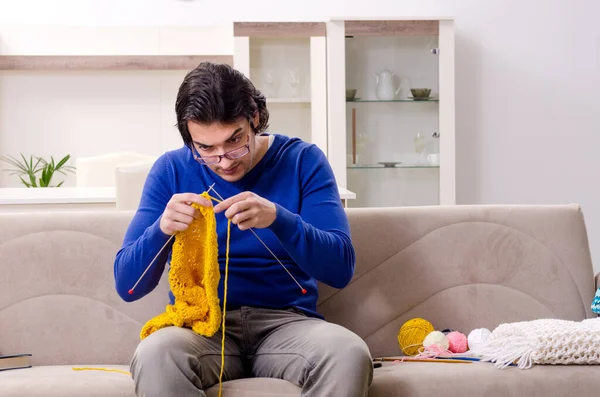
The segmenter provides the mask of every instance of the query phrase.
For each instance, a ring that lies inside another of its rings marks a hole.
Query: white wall
[[[0,154],[16,156],[20,154],[59,159],[70,153],[73,163],[77,157],[93,156],[118,151],[133,151],[145,155],[156,156],[183,145],[176,127],[174,105],[178,89],[187,71],[60,71],[7,71],[0,73]],[[192,55],[198,54],[229,55],[233,53],[232,24],[213,24],[209,27],[161,26],[144,27],[140,26],[105,27],[89,26],[34,26],[0,25],[0,54],[7,55]],[[2,172],[0,186],[20,186],[19,178]],[[75,185],[75,175],[65,178],[65,186]],[[212,38],[209,40],[194,40],[194,36]],[[9,167],[2,163],[0,169]]]
[[[585,212],[594,259],[600,263],[600,207],[597,203],[600,190],[596,185],[600,175],[600,120],[597,116],[600,108],[600,29],[596,20],[600,12],[600,2],[596,0],[486,0],[370,0],[342,0],[287,2],[283,7],[281,0],[210,2],[206,0],[126,0],[118,8],[115,0],[96,1],[68,0],[49,2],[43,0],[31,1],[0,0],[0,23],[108,25],[189,25],[234,19],[247,20],[324,20],[331,16],[391,16],[400,15],[456,17],[457,169],[459,203],[581,203]]]
[[[52,155],[57,160],[70,153],[73,160],[78,156],[86,157],[115,151],[116,143],[119,151],[132,151],[150,155],[158,155],[169,149],[182,146],[176,126],[173,101],[185,72],[173,71],[113,72],[4,72],[0,73],[0,154],[17,155],[22,152],[27,156],[31,154],[48,158]],[[17,177],[2,173],[1,186],[21,186]],[[65,186],[75,185],[75,175],[65,178],[60,174],[57,181],[66,180]],[[0,168],[9,168],[3,163]]]

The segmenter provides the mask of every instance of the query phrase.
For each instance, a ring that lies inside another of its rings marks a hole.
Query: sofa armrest
[[[595,279],[595,287],[596,289],[600,288],[600,272],[596,274]]]

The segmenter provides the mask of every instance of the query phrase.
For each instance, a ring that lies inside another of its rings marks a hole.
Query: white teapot
[[[395,87],[394,80],[393,82],[394,73],[387,69],[383,69],[379,74],[374,73],[376,80],[376,95],[379,100],[393,100],[397,96],[401,89],[401,86]]]

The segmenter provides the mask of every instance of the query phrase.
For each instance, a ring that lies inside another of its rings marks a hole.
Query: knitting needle
[[[406,356],[404,357],[399,357],[395,358],[391,357],[376,358],[372,360],[375,362],[382,362],[386,361],[397,362],[430,362],[451,363],[462,363],[469,364],[473,362],[472,360],[460,359],[451,359],[447,358],[443,359],[437,358],[415,358]]]
[[[163,250],[169,243],[173,238],[175,235],[174,233],[167,241],[159,251],[150,263],[134,285],[129,291],[129,295],[133,294],[134,290],[137,286],[141,280],[150,268],[159,255],[161,254]]]
[[[269,248],[253,229],[254,228],[250,228],[247,230],[250,230],[254,235],[263,245],[271,254],[283,268],[294,281],[298,286],[301,290],[302,294],[306,294],[307,292],[290,272],[283,264],[279,259]],[[217,196],[223,201],[224,201],[223,197],[213,188],[214,184],[209,187],[209,188],[207,192],[210,192],[210,190],[214,191]]]
[[[176,233],[174,233],[161,248],[150,263],[134,285],[128,292],[130,295],[133,294],[134,290],[137,286],[141,280],[148,271],[152,265],[165,248],[174,237]],[[209,191],[211,190],[214,185],[214,183],[209,187]]]

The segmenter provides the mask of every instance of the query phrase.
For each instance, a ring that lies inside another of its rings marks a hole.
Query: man
[[[227,219],[232,221],[227,303],[224,381],[244,377],[269,377],[285,379],[301,387],[303,396],[365,397],[372,378],[372,361],[366,344],[349,330],[327,322],[316,312],[317,280],[338,288],[346,286],[353,276],[355,255],[349,233],[349,225],[340,200],[335,179],[326,157],[317,146],[281,135],[265,133],[269,118],[265,98],[244,75],[226,65],[203,63],[185,77],[179,90],[176,105],[178,127],[184,142],[183,148],[165,153],[157,160],[147,178],[139,208],[127,231],[122,248],[117,254],[114,271],[117,291],[126,302],[140,299],[156,287],[167,262],[169,250],[163,252],[130,294],[130,290],[172,234],[186,229],[198,213],[191,203],[213,207],[212,202],[198,195],[212,186],[226,200],[214,205],[217,227],[220,267],[224,271]],[[208,339],[186,328],[171,326],[152,333],[139,344],[130,366],[138,397],[168,396],[189,397],[204,396],[203,391],[218,383],[220,370],[221,332]],[[221,303],[223,298],[223,276],[218,290]],[[254,231],[272,252],[267,249],[250,230]]]

